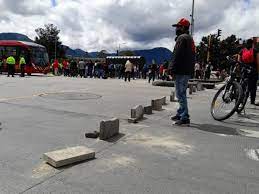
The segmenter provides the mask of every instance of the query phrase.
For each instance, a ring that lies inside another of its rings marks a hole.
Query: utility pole
[[[57,58],[57,37],[55,37],[55,61]]]
[[[122,42],[124,43],[119,43],[118,52],[117,51],[119,57],[120,54],[121,46],[124,45],[126,45],[126,42]]]
[[[193,36],[194,30],[194,14],[195,4],[195,0],[193,0],[192,3],[192,7],[191,20],[191,36]]]
[[[209,35],[208,38],[208,45],[207,58],[207,63],[209,63],[210,59],[210,55],[211,43],[212,35]]]

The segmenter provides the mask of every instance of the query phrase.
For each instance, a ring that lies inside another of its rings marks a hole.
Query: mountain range
[[[0,40],[17,40],[22,41],[33,42],[33,40],[32,40],[27,36],[22,34],[16,33],[0,33]]]
[[[164,62],[164,60],[170,60],[172,56],[172,52],[169,49],[161,47],[156,48],[143,50],[132,50],[135,55],[141,56],[145,58],[147,64],[151,64],[153,59],[158,64],[160,64]],[[98,54],[98,52],[89,52],[89,53],[81,49],[73,49],[67,46],[63,45],[64,48],[67,56],[76,57],[83,57],[96,58]],[[18,40],[23,41],[34,42],[27,36],[22,34],[16,33],[0,33],[0,40]],[[116,56],[116,53],[108,53],[108,56]]]

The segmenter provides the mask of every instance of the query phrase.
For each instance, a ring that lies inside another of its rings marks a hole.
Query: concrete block
[[[215,83],[204,83],[202,84],[204,88],[209,89],[214,89],[215,87]]]
[[[68,165],[69,165],[87,160],[94,159],[95,157],[95,153],[94,151],[83,146],[79,146],[77,147],[73,147],[55,151],[43,154],[43,158],[47,163],[56,168],[62,167]]]
[[[189,86],[189,95],[192,95],[193,93],[193,87],[194,87],[191,83]]]
[[[135,119],[139,120],[143,119],[144,113],[144,109],[142,105],[139,105],[137,106],[132,109],[131,110],[131,118],[135,118]]]
[[[101,121],[100,126],[100,133],[99,138],[102,140],[106,140],[111,138],[119,134],[119,119],[115,118],[114,119],[105,121]]]
[[[193,93],[196,93],[197,91],[197,90],[196,86],[193,86]]]
[[[145,106],[144,109],[144,114],[150,115],[154,112],[153,111],[151,104],[150,106]]]
[[[176,96],[175,92],[172,92],[170,96],[170,102],[177,102]]]
[[[162,109],[162,104],[163,104],[161,99],[155,99],[157,100],[152,100],[152,109],[156,111],[161,111]]]
[[[161,97],[162,105],[166,105],[166,96],[162,98]]]
[[[199,91],[203,91],[204,89],[204,88],[201,82],[198,82],[197,85],[197,90]]]

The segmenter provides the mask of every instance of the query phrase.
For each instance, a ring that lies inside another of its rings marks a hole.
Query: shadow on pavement
[[[254,127],[259,127],[259,124],[257,123],[247,121],[233,120],[231,121],[224,121],[224,123],[228,124],[235,125],[243,127],[253,127],[256,128]]]
[[[204,124],[192,124],[191,127],[193,127],[199,130],[209,132],[218,134],[233,135],[239,135],[239,134],[235,128],[228,127],[220,125]]]
[[[238,118],[232,118],[229,120],[224,121],[224,123],[228,124],[235,125],[243,127],[259,127],[259,115],[251,113],[247,114],[240,114],[236,117]]]
[[[119,133],[119,134],[105,141],[111,143],[115,143],[125,136],[125,134],[121,133]]]

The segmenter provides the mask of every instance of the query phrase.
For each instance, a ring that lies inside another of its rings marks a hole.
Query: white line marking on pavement
[[[215,134],[222,137],[232,137],[233,135],[220,134]]]
[[[246,154],[248,158],[252,160],[259,161],[259,155],[258,157],[259,152],[258,154],[257,150],[251,149],[245,149]]]
[[[248,137],[259,138],[259,131],[256,131],[244,129],[239,129],[241,130],[237,130],[237,131],[240,135]]]
[[[238,121],[244,123],[248,122],[252,123],[259,124],[259,122],[251,119],[245,118],[241,118],[243,119],[238,119]]]

